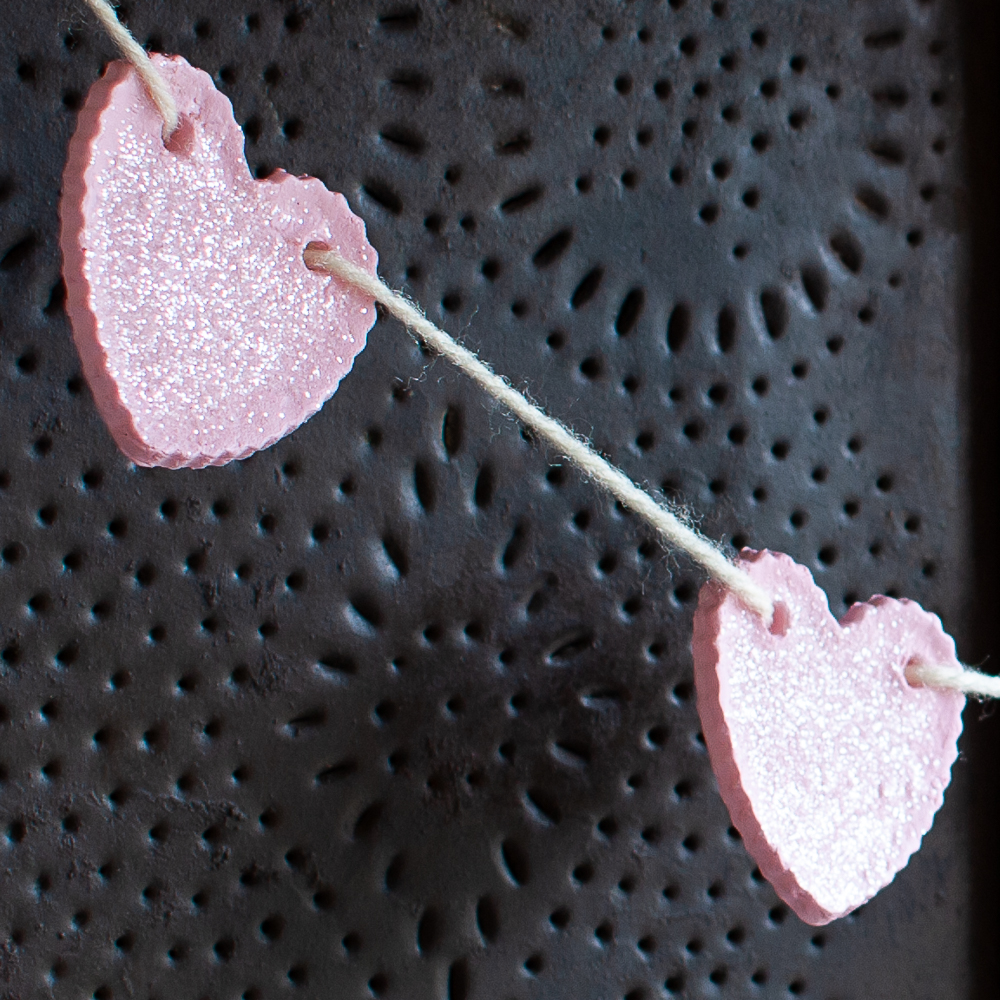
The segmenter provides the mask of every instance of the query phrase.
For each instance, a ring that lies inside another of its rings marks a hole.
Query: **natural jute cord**
[[[156,69],[145,50],[137,42],[128,30],[118,19],[115,11],[106,0],[85,0],[126,59],[132,64],[143,81],[151,98],[164,121],[163,139],[168,140],[178,126],[179,118],[176,103],[163,77]]]
[[[474,354],[428,320],[421,310],[382,281],[336,253],[312,244],[305,249],[304,257],[307,267],[327,272],[365,292],[412,331],[420,341],[454,364],[512,412],[524,425],[534,431],[593,480],[654,527],[667,543],[686,552],[713,577],[723,583],[770,624],[774,609],[769,595],[744,572],[727,559],[713,543],[637,486],[623,473],[598,454],[589,443],[530,402]]]
[[[650,524],[668,544],[684,551],[712,577],[726,586],[770,626],[775,607],[768,593],[724,555],[718,546],[669,508],[632,482],[625,474],[597,453],[590,443],[536,406],[470,351],[430,321],[416,305],[382,281],[321,244],[310,244],[303,252],[307,267],[330,274],[366,293],[405,325],[421,343],[453,363],[552,447],[623,504]],[[146,53],[117,18],[108,0],[86,0],[127,60],[134,65],[165,121],[164,139],[174,131],[180,118],[167,84]],[[905,670],[911,684],[955,690],[981,697],[1000,697],[1000,679],[973,670],[912,663]]]

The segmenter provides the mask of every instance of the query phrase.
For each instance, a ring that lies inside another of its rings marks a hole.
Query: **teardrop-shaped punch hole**
[[[780,601],[775,601],[772,620],[768,628],[769,632],[773,635],[782,637],[786,635],[791,625],[791,619],[789,610],[786,604]]]
[[[170,152],[176,155],[190,157],[194,151],[196,134],[193,121],[189,115],[184,114],[180,116],[178,124],[174,130],[164,141],[165,148]]]

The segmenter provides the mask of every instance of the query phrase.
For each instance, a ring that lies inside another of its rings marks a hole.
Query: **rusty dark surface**
[[[57,209],[61,174],[80,99],[114,52],[77,3],[9,1],[0,61],[0,997],[192,998],[355,997],[642,999],[656,997],[983,998],[995,995],[995,723],[973,704],[953,785],[924,847],[889,888],[855,915],[818,931],[799,922],[761,881],[718,799],[692,698],[689,640],[699,573],[486,402],[474,386],[421,352],[394,321],[380,320],[349,378],[317,417],[269,451],[223,470],[138,470],[117,453],[83,384],[62,305]],[[969,662],[990,652],[996,591],[987,554],[995,548],[995,100],[988,95],[997,15],[984,4],[887,1],[840,4],[314,2],[134,1],[123,12],[139,40],[205,68],[232,100],[259,177],[278,167],[320,177],[364,216],[385,277],[650,489],[684,501],[714,538],[783,550],[812,567],[835,613],[875,592],[911,597],[940,614]]]

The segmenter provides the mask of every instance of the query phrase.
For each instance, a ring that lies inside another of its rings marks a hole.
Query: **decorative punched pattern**
[[[187,997],[590,998],[961,995],[964,989],[963,785],[953,788],[923,850],[887,891],[856,915],[817,932],[792,917],[752,865],[717,795],[694,708],[689,646],[698,575],[385,319],[334,398],[293,436],[242,464],[193,473],[135,469],[118,454],[92,406],[69,335],[57,240],[57,192],[76,112],[112,49],[74,5],[14,2],[0,54],[0,383],[4,398],[0,486],[0,996]],[[956,220],[955,191],[963,182],[961,66],[952,0],[812,5],[669,2],[523,3],[134,0],[120,12],[140,41],[205,68],[232,100],[258,177],[278,167],[319,177],[365,218],[383,276],[642,483],[690,506],[709,536],[782,550],[813,568],[836,613],[876,592],[915,598],[958,629],[965,601],[957,404],[967,247]]]

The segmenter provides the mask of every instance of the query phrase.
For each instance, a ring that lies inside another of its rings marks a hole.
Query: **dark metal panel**
[[[421,354],[395,322],[381,320],[350,378],[316,418],[273,449],[237,466],[194,473],[136,470],[115,451],[81,382],[61,299],[56,200],[75,109],[112,50],[75,5],[14,2],[0,46],[0,379],[4,431],[0,443],[0,822],[0,994],[29,996],[579,998],[678,996],[957,997],[969,995],[968,787],[961,763],[940,818],[913,863],[865,910],[817,933],[783,909],[730,828],[699,737],[687,645],[698,575],[443,365]],[[386,277],[639,480],[689,504],[711,536],[784,550],[813,567],[836,612],[876,591],[918,598],[962,638],[967,614],[963,321],[971,243],[958,205],[964,188],[962,67],[955,4],[505,3],[136,2],[125,13],[139,39],[204,67],[232,99],[258,175],[279,166],[320,177],[366,219]]]

